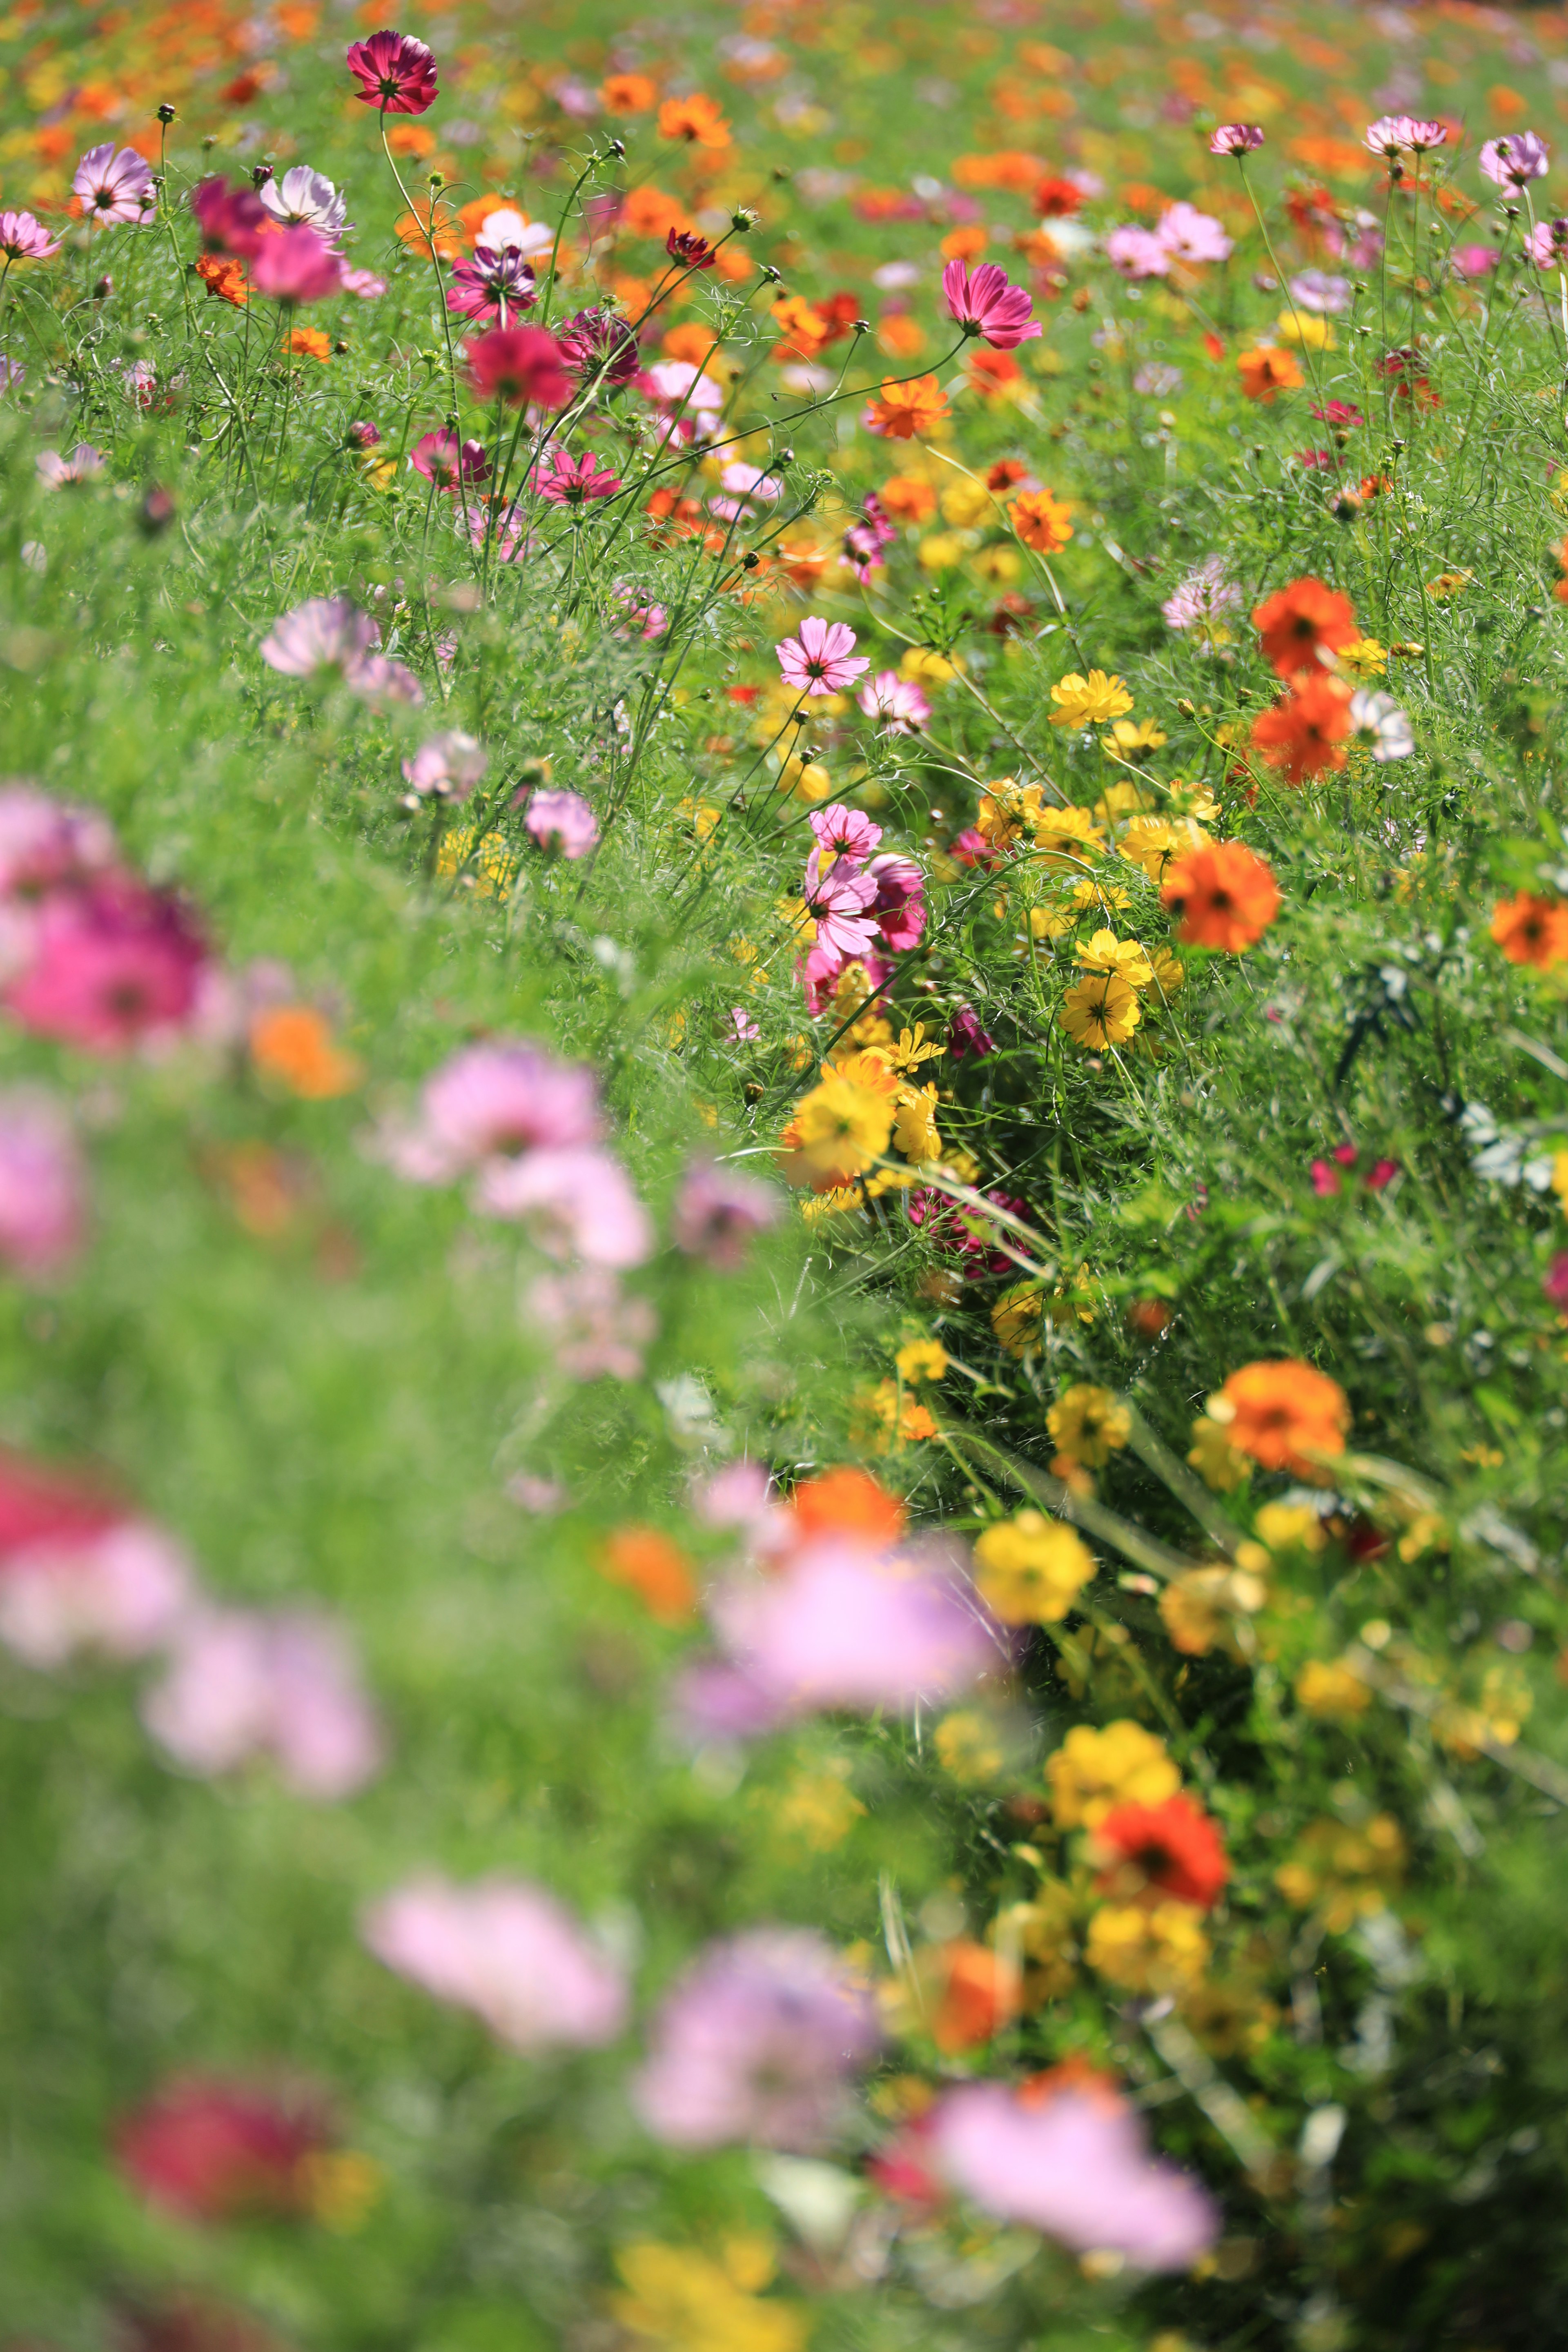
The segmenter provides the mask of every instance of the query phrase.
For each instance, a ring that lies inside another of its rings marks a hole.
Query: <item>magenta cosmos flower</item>
[[[547,467],[541,472],[538,482],[539,496],[548,502],[580,507],[584,503],[616,496],[623,487],[620,478],[604,467],[590,450],[574,457],[558,446],[550,450]]]
[[[868,658],[855,656],[856,634],[847,624],[826,622],[817,616],[806,615],[800,624],[796,636],[781,641],[775,651],[785,683],[808,697],[824,697],[851,686],[870,666]]]
[[[262,296],[291,306],[326,299],[342,289],[343,265],[335,250],[313,229],[300,225],[261,238],[250,264],[251,282]]]
[[[574,1257],[595,1266],[623,1268],[646,1261],[654,1244],[653,1225],[623,1167],[610,1153],[600,1150],[538,1150],[510,1161],[491,1161],[480,1170],[474,1187],[473,1204],[478,1213],[525,1225],[533,1243],[552,1258]]]
[[[1213,134],[1209,142],[1209,151],[1213,155],[1240,159],[1248,152],[1261,148],[1265,142],[1265,134],[1260,126],[1236,123],[1220,125]]]
[[[47,898],[35,917],[26,964],[5,986],[2,1002],[12,1017],[27,1031],[99,1053],[121,1053],[190,1027],[208,968],[206,947],[187,913],[172,896],[153,890],[131,876],[110,874],[82,888]]]
[[[858,860],[871,856],[882,838],[883,829],[863,812],[854,810],[840,803],[808,811],[808,823],[819,849]],[[870,688],[862,689],[862,708],[866,707],[863,697]]]
[[[465,357],[472,387],[479,400],[498,398],[514,407],[531,404],[548,409],[561,409],[572,395],[573,383],[562,347],[553,335],[540,328],[495,328],[466,345]]]
[[[268,213],[255,189],[246,185],[231,186],[220,177],[212,176],[199,183],[189,195],[190,209],[197,223],[205,251],[248,259],[257,253],[268,230]]]
[[[931,717],[931,704],[916,682],[901,679],[896,672],[889,670],[878,673],[862,687],[857,699],[863,714],[879,719],[884,733],[913,734],[928,723]]]
[[[781,1204],[775,1188],[730,1171],[705,1159],[689,1162],[677,1194],[671,1222],[671,1234],[678,1249],[721,1270],[732,1270],[744,1262],[752,1238],[778,1221]]]
[[[1478,161],[1480,171],[1503,190],[1516,190],[1546,174],[1550,163],[1550,152],[1544,141],[1531,131],[1488,140],[1480,149]]]
[[[532,790],[523,807],[523,824],[531,837],[541,848],[571,860],[583,859],[595,847],[600,837],[597,819],[590,803],[582,795],[568,790],[554,791]]]
[[[497,249],[479,242],[471,256],[455,263],[452,285],[446,297],[447,309],[485,326],[497,318],[504,324],[511,313],[529,309],[537,299],[537,285],[533,270],[522,254],[512,247]]]
[[[329,1802],[351,1796],[374,1777],[384,1759],[384,1743],[347,1639],[338,1628],[312,1613],[210,1610],[193,1614],[178,1630],[166,1675],[147,1694],[141,1709],[147,1729],[175,1761],[204,1778],[226,1773],[259,1758],[270,1758],[287,1786],[306,1798]]]
[[[412,1880],[372,1907],[362,1924],[363,1941],[380,1961],[437,1999],[476,2014],[496,2038],[513,2049],[530,2053],[552,2047],[599,2047],[616,2039],[626,2020],[627,1996],[623,1974],[595,1946],[578,1922],[545,1888],[528,1881],[497,1876],[465,1887],[434,1874]]]
[[[1538,224],[1526,241],[1530,260],[1540,269],[1561,268],[1568,249],[1568,218],[1562,217]],[[1461,257],[1457,250],[1451,257],[1458,267]],[[1463,248],[1467,252],[1472,253],[1485,248]]]
[[[376,106],[384,112],[417,115],[426,111],[438,94],[437,66],[431,49],[413,37],[383,28],[365,40],[351,44],[346,53],[346,65],[361,85],[355,95],[361,102]]]
[[[7,261],[47,259],[59,250],[58,241],[51,238],[47,231],[29,211],[0,211],[0,253]]]
[[[877,936],[876,922],[870,912],[877,896],[877,883],[863,872],[856,860],[818,847],[808,857],[803,883],[803,898],[808,916],[816,925],[815,957],[829,959],[836,968],[872,948]]]
[[[1220,2215],[1204,2187],[1174,2166],[1149,2155],[1142,2126],[1131,2109],[1114,2095],[1065,2088],[1039,2101],[994,2082],[968,2084],[944,2094],[936,2109],[932,2147],[939,2166],[955,2189],[996,2218],[1035,2228],[1078,2252],[1115,2251],[1143,2270],[1184,2270],[1215,2242]]]
[[[952,315],[969,336],[978,336],[993,348],[1009,350],[1043,332],[1039,322],[1031,319],[1032,298],[1026,289],[1011,285],[1004,269],[993,263],[981,264],[972,274],[963,259],[954,259],[947,264],[942,276],[942,291]]]
[[[157,203],[151,165],[131,146],[116,151],[111,141],[84,152],[73,178],[72,188],[87,219],[105,226],[123,225],[152,226]]]
[[[75,1133],[65,1108],[47,1093],[20,1087],[0,1093],[0,1258],[25,1278],[46,1277],[67,1268],[80,1248],[86,1222],[85,1173]]]
[[[587,310],[574,314],[562,326],[559,339],[565,363],[579,379],[592,378],[603,387],[613,388],[627,383],[637,374],[640,358],[637,338],[628,320],[613,311]]]
[[[874,2058],[880,2038],[873,2003],[839,1956],[811,1929],[759,1928],[710,1946],[696,1958],[666,1996],[653,2022],[649,2055],[630,2086],[633,2104],[649,2132],[669,2146],[700,2150],[746,2142],[807,2154],[828,2146],[847,2115],[847,2080]]]
[[[266,2214],[295,2219],[310,2209],[309,2179],[303,2161],[330,2142],[324,2103],[308,2091],[293,2088],[286,2095],[235,2080],[189,2077],[171,2081],[119,2126],[114,2149],[121,2169],[143,2199],[190,2221],[207,2222]]]
[[[473,438],[459,442],[457,434],[445,428],[426,433],[410,453],[410,464],[437,488],[456,492],[460,482],[482,483],[492,470],[483,443]]]

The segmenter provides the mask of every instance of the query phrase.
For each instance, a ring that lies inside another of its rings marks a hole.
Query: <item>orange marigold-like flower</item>
[[[986,2043],[1018,2011],[1018,1969],[985,1947],[969,1939],[959,1939],[944,1947],[938,1957],[945,1977],[930,2028],[938,2049],[948,2056]]]
[[[1068,519],[1071,509],[1069,503],[1059,500],[1047,487],[1021,493],[1011,502],[1009,512],[1017,536],[1025,545],[1040,552],[1052,553],[1063,548],[1075,533]]]
[[[468,240],[458,216],[448,205],[438,200],[433,203],[429,198],[414,198],[410,210],[398,217],[395,224],[395,233],[406,247],[422,255],[432,252],[441,259],[456,259],[462,256]]]
[[[1237,954],[1255,944],[1274,919],[1282,900],[1268,864],[1241,842],[1206,843],[1179,858],[1168,868],[1162,889],[1163,902],[1183,918],[1179,936],[1181,942]]]
[[[1154,1805],[1130,1803],[1116,1806],[1099,1825],[1092,1840],[1106,1862],[1100,1890],[1126,1893],[1125,1880],[1135,1872],[1141,1874],[1142,1887],[1207,1909],[1216,1901],[1231,1873],[1221,1834],[1212,1819],[1185,1794],[1177,1793]]]
[[[622,117],[649,110],[657,100],[657,86],[647,76],[633,72],[609,75],[601,86],[598,94],[606,112]]]
[[[628,191],[618,225],[626,236],[665,239],[672,229],[685,233],[695,224],[677,198],[649,184]]]
[[[902,383],[884,379],[879,396],[868,403],[861,419],[869,432],[879,436],[905,439],[930,433],[933,426],[950,415],[945,397],[934,374],[928,374]]]
[[[1362,634],[1351,601],[1314,577],[1305,576],[1287,584],[1255,609],[1251,618],[1259,634],[1261,653],[1281,677],[1289,678],[1311,665],[1323,651],[1337,652],[1361,640]]]
[[[1332,677],[1300,673],[1294,690],[1255,719],[1252,729],[1252,745],[1278,768],[1288,783],[1294,785],[1317,773],[1342,769],[1346,761],[1345,740],[1352,733],[1349,690]]]
[[[1299,389],[1305,380],[1300,367],[1289,352],[1275,346],[1262,346],[1239,354],[1237,362],[1246,395],[1264,404],[1272,404],[1279,392]]]
[[[365,1070],[360,1059],[338,1048],[325,1017],[311,1005],[295,1004],[271,1007],[254,1015],[249,1027],[250,1055],[258,1072],[304,1099],[329,1099],[353,1091],[362,1082]]]
[[[699,91],[688,97],[666,100],[658,109],[658,129],[661,136],[717,150],[728,147],[731,141],[731,128],[715,100]]]
[[[1490,920],[1490,935],[1510,962],[1546,969],[1568,959],[1568,900],[1529,894],[1521,890],[1510,899],[1498,901]]]
[[[1231,1445],[1271,1470],[1289,1470],[1300,1477],[1319,1475],[1317,1457],[1342,1455],[1351,1415],[1347,1398],[1336,1381],[1300,1360],[1287,1359],[1253,1362],[1230,1374],[1210,1408],[1212,1416],[1222,1424]]]
[[[248,289],[243,262],[232,257],[216,255],[202,255],[195,263],[195,271],[205,286],[208,297],[224,299],[235,307],[246,307],[248,302]]]
[[[933,487],[914,476],[894,475],[883,484],[878,495],[889,515],[902,522],[919,524],[931,517],[936,510],[937,496]]]
[[[331,357],[331,338],[322,331],[312,327],[291,330],[287,341],[287,348],[290,353],[310,357],[325,363]]]
[[[697,1586],[691,1565],[678,1545],[661,1531],[645,1527],[628,1525],[609,1536],[596,1560],[602,1575],[635,1592],[656,1622],[671,1626],[688,1623],[697,1612]]]
[[[807,361],[815,358],[831,337],[831,325],[805,298],[795,295],[783,295],[771,305],[770,314],[780,329],[780,340],[774,354],[781,357],[795,356]]]
[[[1024,380],[1022,368],[1009,352],[975,347],[972,349],[965,362],[971,389],[984,398],[998,399],[1005,396]]]
[[[831,1469],[798,1483],[789,1505],[804,1541],[829,1534],[847,1536],[882,1549],[897,1541],[904,1528],[908,1516],[903,1503],[882,1487],[877,1479],[862,1469],[847,1465]]]

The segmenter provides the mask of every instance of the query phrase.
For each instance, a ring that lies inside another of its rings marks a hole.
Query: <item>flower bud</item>
[[[736,234],[748,234],[758,222],[760,215],[754,209],[740,205],[731,215],[731,227]]]

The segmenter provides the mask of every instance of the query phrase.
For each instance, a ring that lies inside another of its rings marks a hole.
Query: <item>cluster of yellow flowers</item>
[[[844,1207],[917,1179],[917,1172],[942,1160],[945,1147],[937,1124],[938,1087],[934,1082],[917,1083],[921,1065],[942,1053],[942,1045],[926,1038],[923,1024],[901,1030],[897,1040],[881,1016],[862,1017],[822,1069],[820,1083],[799,1099],[783,1138],[782,1165],[791,1179],[826,1197],[825,1207]],[[868,1172],[895,1146],[908,1164]]]

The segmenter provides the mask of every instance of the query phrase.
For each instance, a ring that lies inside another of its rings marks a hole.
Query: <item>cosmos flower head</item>
[[[188,201],[199,229],[205,255],[247,260],[255,255],[268,231],[268,213],[255,189],[243,184],[233,187],[219,176],[205,178],[192,190]]]
[[[48,258],[59,251],[59,245],[30,212],[24,210],[0,210],[0,257],[10,262],[20,260],[36,261]]]
[[[446,296],[447,307],[457,314],[487,325],[493,319],[531,308],[539,292],[533,268],[521,252],[510,247],[493,247],[479,242],[471,257],[459,259],[453,268],[453,282]]]
[[[604,466],[592,450],[585,450],[574,457],[558,445],[551,448],[546,464],[540,469],[537,483],[539,496],[549,503],[575,508],[617,495],[624,487],[618,475]]]
[[[579,380],[591,377],[606,389],[623,385],[637,375],[640,362],[637,338],[629,322],[618,313],[602,309],[588,309],[571,315],[560,328],[559,340],[565,364]],[[658,396],[668,397],[676,391],[673,386]],[[684,389],[689,390],[696,380],[695,373]],[[708,385],[717,394],[718,385]]]
[[[1179,632],[1211,629],[1223,614],[1239,610],[1242,603],[1241,591],[1230,579],[1226,557],[1216,554],[1206,557],[1185,576],[1161,606],[1162,614],[1169,627]]]
[[[571,398],[574,387],[562,345],[552,334],[535,327],[497,327],[469,342],[464,352],[471,388],[480,401],[499,400],[512,407],[531,404],[557,411]]]
[[[732,1271],[744,1262],[752,1237],[778,1222],[783,1203],[776,1189],[701,1158],[689,1162],[681,1179],[671,1217],[671,1236],[681,1252],[722,1271]]]
[[[362,103],[377,107],[382,112],[417,115],[426,111],[438,94],[437,73],[433,53],[426,45],[412,37],[384,28],[364,40],[353,43],[346,52],[346,64],[361,86],[354,94]]]
[[[437,488],[456,493],[461,482],[481,483],[489,477],[491,467],[483,442],[472,438],[459,443],[455,433],[447,428],[425,434],[410,453],[409,463]]]
[[[1545,142],[1535,132],[1528,131],[1492,139],[1483,143],[1478,160],[1481,173],[1505,192],[1517,192],[1534,180],[1543,177],[1550,168],[1550,151]]]
[[[466,801],[483,778],[489,766],[488,755],[476,739],[461,730],[445,730],[428,739],[401,762],[403,775],[415,793],[457,804]]]
[[[598,821],[591,804],[580,793],[568,790],[529,789],[525,799],[519,795],[525,828],[539,847],[573,862],[584,858],[596,846],[600,833]]]
[[[286,1785],[301,1796],[324,1803],[350,1797],[378,1774],[385,1750],[377,1719],[363,1691],[353,1650],[342,1629],[313,1612],[208,1609],[192,1612],[176,1630],[166,1672],[144,1697],[142,1712],[147,1729],[175,1762],[204,1778],[226,1774],[254,1759],[269,1759]]]
[[[1013,350],[1023,341],[1042,335],[1041,324],[1030,317],[1032,299],[1026,289],[1011,285],[1004,269],[994,264],[982,264],[972,272],[963,258],[950,261],[942,273],[942,292],[952,316],[969,336],[977,336],[994,350]]]
[[[112,141],[89,149],[82,155],[72,181],[72,191],[89,222],[101,226],[130,226],[151,227],[155,224],[157,195],[150,165],[134,148],[115,149]]]
[[[1266,134],[1259,126],[1228,122],[1218,127],[1209,140],[1209,152],[1215,156],[1238,159],[1264,146]]]
[[[531,1881],[500,1875],[464,1886],[432,1874],[413,1878],[372,1906],[362,1924],[362,1938],[377,1959],[441,2001],[472,2011],[500,2042],[530,2054],[552,2048],[595,2048],[616,2039],[626,2019],[627,1997],[623,1973],[596,1948],[576,1918],[547,1889]]]
[[[280,179],[268,179],[259,191],[258,202],[271,218],[284,226],[304,226],[315,230],[324,240],[334,241],[346,230],[347,194],[339,192],[331,181],[306,165],[291,166]]]
[[[827,623],[816,615],[807,615],[799,623],[796,636],[781,641],[775,649],[784,683],[806,697],[825,697],[848,688],[870,667],[868,658],[855,655],[856,634],[846,623]]]
[[[251,283],[259,294],[290,306],[321,300],[342,289],[342,264],[336,251],[311,226],[297,226],[261,238],[250,260]]]
[[[52,450],[41,451],[36,460],[36,471],[44,487],[51,488],[64,488],[96,478],[105,472],[106,461],[101,452],[87,443],[79,443],[67,457]]]
[[[1177,858],[1165,871],[1161,892],[1163,902],[1181,918],[1180,941],[1237,954],[1253,945],[1273,920],[1282,901],[1268,864],[1241,842],[1206,843]]]
[[[1406,152],[1419,156],[1447,142],[1447,127],[1439,121],[1405,115],[1385,115],[1368,125],[1363,142],[1368,151],[1392,162]]]
[[[879,671],[861,687],[858,698],[858,706],[865,715],[878,720],[884,734],[915,734],[929,722],[931,713],[930,702],[916,682],[900,678],[895,671]]]

